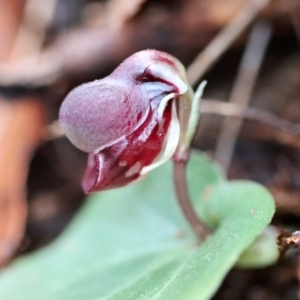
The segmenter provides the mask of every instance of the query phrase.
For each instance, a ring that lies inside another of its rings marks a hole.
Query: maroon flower
[[[110,75],[103,79],[81,85],[70,92],[62,104],[59,115],[62,127],[70,141],[81,150],[89,153],[88,163],[83,180],[83,188],[87,193],[95,191],[124,186],[134,181],[172,156],[179,142],[180,130],[177,117],[178,99],[190,91],[186,82],[184,69],[177,59],[166,53],[154,50],[147,50],[136,53],[127,59]]]

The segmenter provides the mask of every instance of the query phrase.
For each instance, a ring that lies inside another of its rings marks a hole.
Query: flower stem
[[[173,160],[173,176],[177,200],[182,211],[185,217],[200,239],[202,240],[206,238],[210,231],[197,216],[190,200],[187,189],[186,168],[187,160],[179,160],[175,159],[177,160]]]

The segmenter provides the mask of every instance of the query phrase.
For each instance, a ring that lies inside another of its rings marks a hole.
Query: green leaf
[[[257,184],[244,182],[227,183],[220,169],[203,155],[194,154],[189,167],[188,177],[191,194],[199,210],[209,224],[216,227],[216,231],[199,246],[196,237],[184,219],[176,203],[171,180],[171,162],[151,173],[147,179],[128,187],[92,195],[70,225],[56,241],[46,248],[18,259],[0,273],[0,299],[7,300],[132,300],[202,300],[209,299],[245,248],[253,241],[269,222],[274,212],[274,204],[271,196],[266,190]]]

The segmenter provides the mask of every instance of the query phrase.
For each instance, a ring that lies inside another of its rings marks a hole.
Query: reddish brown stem
[[[175,189],[178,202],[181,209],[185,217],[189,223],[201,240],[205,239],[209,233],[209,229],[205,225],[198,217],[196,214],[189,197],[187,188],[186,171],[186,167],[187,161],[179,160],[173,160],[173,170]]]

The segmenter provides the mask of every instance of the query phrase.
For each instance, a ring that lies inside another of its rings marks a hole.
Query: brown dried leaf
[[[0,142],[1,146],[0,151],[0,226],[0,265],[6,262],[14,253],[23,237],[27,214],[26,186],[26,182],[29,164],[32,154],[40,140],[41,134],[41,129],[44,124],[43,115],[43,105],[35,99],[27,98],[19,101],[9,102],[0,99],[0,110],[1,114],[0,123]]]
[[[130,0],[126,1],[120,0],[110,0],[108,4],[108,21],[109,25],[113,28],[121,28],[127,20],[131,18],[136,14],[137,14],[140,9],[141,5],[147,0]]]

